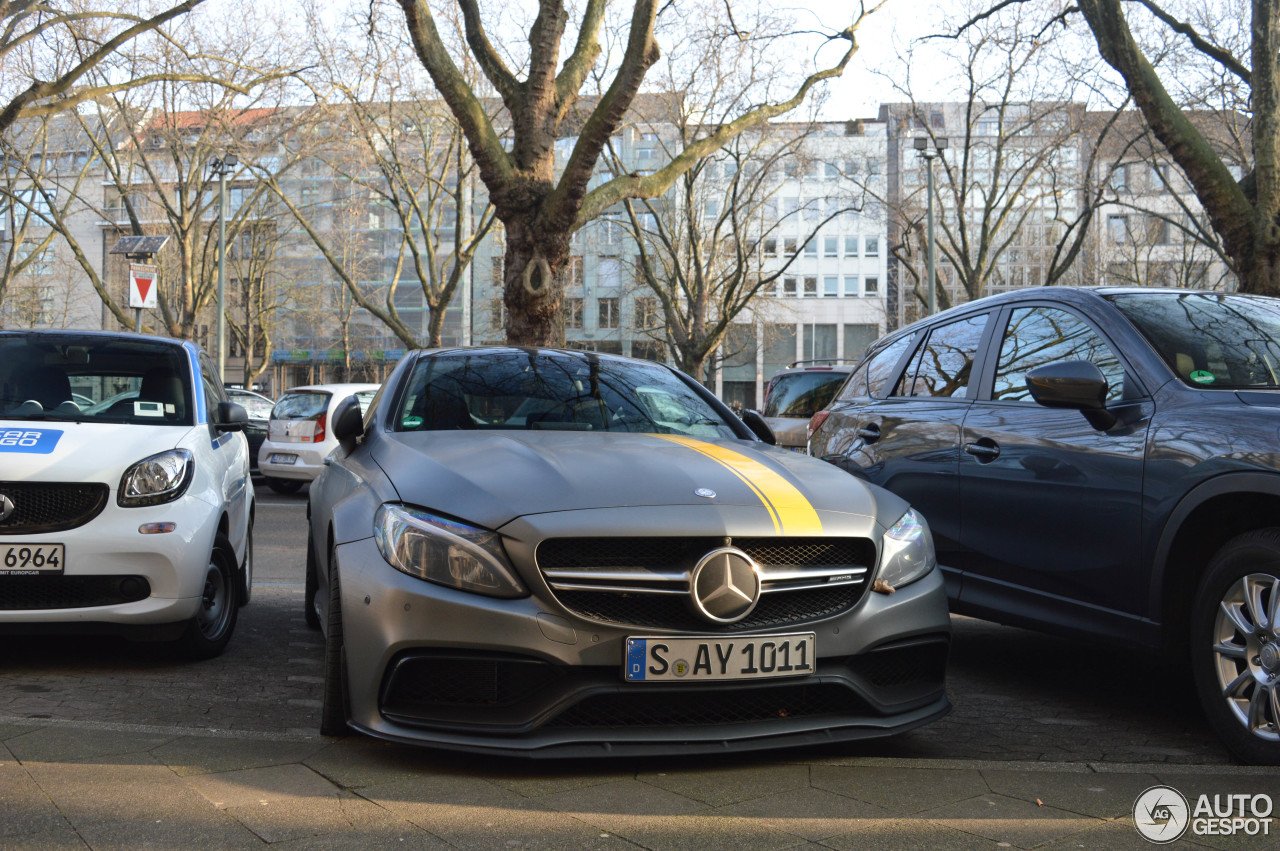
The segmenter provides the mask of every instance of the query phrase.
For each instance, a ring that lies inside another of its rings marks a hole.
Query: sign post
[[[129,269],[129,306],[135,309],[135,325],[137,329],[141,330],[141,310],[146,309],[155,309],[157,302],[157,287],[158,267],[154,265],[131,263]]]

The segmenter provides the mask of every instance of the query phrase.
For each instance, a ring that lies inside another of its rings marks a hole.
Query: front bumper
[[[652,634],[652,630],[590,622],[539,596],[503,601],[438,586],[401,574],[385,563],[371,538],[337,546],[352,726],[378,738],[469,751],[555,757],[657,753],[675,747],[688,754],[817,744],[891,735],[936,720],[950,710],[943,683],[950,628],[942,577],[938,570],[892,595],[868,593],[847,613],[803,626],[752,632],[761,635],[813,630],[817,635],[818,671],[808,677],[705,683],[626,683],[621,676],[627,635]]]
[[[83,526],[67,530],[33,535],[0,535],[2,545],[63,543],[65,566],[61,574],[30,576],[0,574],[0,633],[41,631],[45,628],[94,627],[94,631],[113,631],[113,627],[151,626],[180,623],[196,615],[208,562],[218,524],[218,509],[189,495],[169,504],[146,508],[121,508],[114,503],[114,493],[103,512]],[[163,534],[141,534],[139,528],[143,523],[174,522],[175,531]]]

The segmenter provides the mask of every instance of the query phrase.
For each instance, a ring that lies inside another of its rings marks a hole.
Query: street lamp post
[[[225,381],[226,339],[225,298],[225,256],[226,178],[238,163],[236,155],[228,154],[222,157],[215,157],[211,162],[211,172],[219,177],[218,224],[218,266],[217,289],[217,340],[218,356],[217,361],[220,380]]]
[[[914,145],[919,155],[927,161],[927,237],[928,241],[927,258],[928,304],[928,316],[937,313],[936,278],[936,251],[934,225],[934,184],[933,161],[948,147],[948,138],[938,137],[934,139],[934,147],[931,151],[928,146],[929,139],[925,137],[915,137]]]

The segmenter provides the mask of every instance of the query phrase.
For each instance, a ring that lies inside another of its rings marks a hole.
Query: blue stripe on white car
[[[60,430],[48,429],[0,429],[0,452],[7,453],[51,454],[64,432]]]

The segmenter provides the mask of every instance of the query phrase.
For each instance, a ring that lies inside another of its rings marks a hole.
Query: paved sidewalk
[[[782,849],[1153,848],[1133,827],[1132,808],[1137,795],[1154,784],[1170,784],[1193,801],[1200,794],[1267,794],[1280,803],[1280,776],[1274,768],[892,759],[793,754],[715,758],[533,763],[473,757],[389,745],[361,737],[339,740],[308,736],[0,717],[0,849],[206,849],[275,848],[442,849]],[[1194,837],[1187,836],[1171,847],[1280,849],[1280,837]]]

